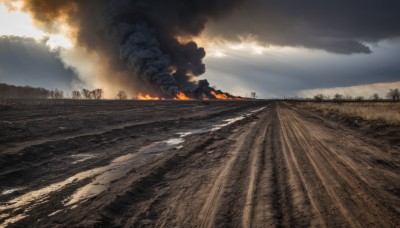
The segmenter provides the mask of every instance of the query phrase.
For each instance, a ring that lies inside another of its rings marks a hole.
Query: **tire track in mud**
[[[265,111],[257,116],[259,117],[254,122],[244,128],[241,134],[232,135],[231,140],[237,141],[233,145],[234,151],[237,152],[233,162],[229,163],[224,163],[224,165],[229,165],[229,172],[223,175],[224,187],[219,189],[220,199],[214,202],[210,205],[206,204],[208,206],[213,207],[213,214],[206,218],[201,219],[207,223],[202,222],[202,227],[229,227],[244,226],[253,220],[254,214],[254,209],[256,206],[255,198],[258,194],[260,186],[259,186],[261,175],[264,167],[264,154],[259,152],[264,149],[264,145],[267,135],[267,125],[268,118],[265,117],[270,114],[270,107]]]
[[[261,133],[260,127],[255,128],[257,123],[254,122],[246,126],[251,129],[256,129],[253,131],[247,131],[243,134],[237,135],[238,138],[233,138],[230,140],[235,140],[235,144],[230,148],[234,149],[229,153],[230,159],[224,163],[219,172],[219,175],[216,179],[207,199],[203,206],[199,216],[201,220],[201,227],[215,227],[215,218],[218,213],[233,213],[228,211],[224,212],[219,212],[219,205],[229,205],[229,202],[236,200],[230,198],[233,194],[228,193],[228,196],[223,196],[225,193],[225,188],[228,182],[232,180],[237,180],[239,175],[247,169],[246,163],[252,159],[253,168],[250,172],[250,183],[242,184],[249,187],[246,194],[245,208],[244,219],[250,220],[251,210],[253,199],[253,194],[256,187],[254,183],[257,175],[258,158],[256,154],[251,153],[256,150],[246,151],[253,142],[257,147],[265,135],[257,136]],[[228,206],[227,210],[231,210],[236,207]],[[222,218],[218,218],[219,222],[222,223]],[[247,178],[241,180],[247,182]],[[229,221],[224,221],[229,225]],[[256,142],[252,141],[257,138]]]
[[[349,155],[349,148],[357,148],[358,151],[368,152],[372,146],[356,140],[351,141],[352,146],[346,148],[335,142],[339,137],[326,129],[323,133],[320,128],[313,126],[313,123],[307,122],[303,119],[299,117],[297,113],[287,110],[285,115],[292,120],[290,123],[292,132],[296,132],[295,137],[299,144],[304,150],[307,158],[335,206],[340,211],[343,221],[354,227],[362,227],[374,225],[378,225],[383,227],[399,225],[399,213],[390,206],[393,202],[386,201],[382,201],[382,198],[391,197],[384,192],[382,188],[375,188],[371,187],[378,184],[383,178],[385,182],[398,186],[400,182],[398,172],[391,175],[396,180],[385,178],[385,175],[375,175],[379,170],[368,169],[356,163],[353,159],[363,159]],[[384,153],[378,148],[374,148],[372,153],[377,154],[381,154],[381,158],[385,157]],[[367,161],[371,158],[367,156]],[[399,203],[399,198],[395,202]]]
[[[265,151],[264,151],[267,134],[267,125],[259,135],[255,141],[254,146],[249,153],[252,153],[249,181],[246,197],[245,205],[243,211],[242,226],[247,228],[250,227],[252,222],[254,218],[254,212],[256,203],[255,198],[256,195],[259,194],[260,183],[260,179],[263,171],[265,167]]]
[[[318,174],[318,170],[315,170],[309,160],[305,156],[309,151],[301,146],[298,142],[295,133],[292,128],[291,123],[293,119],[287,116],[285,112],[278,106],[278,114],[279,118],[281,135],[280,135],[283,146],[282,152],[286,161],[286,165],[291,173],[294,175],[297,180],[296,182],[292,182],[292,189],[293,194],[302,195],[298,198],[297,209],[299,212],[305,206],[309,208],[305,211],[310,214],[312,218],[308,218],[312,225],[327,226],[337,226],[340,224],[335,224],[335,218],[339,215],[337,210],[330,210],[329,206],[334,204],[326,195],[324,186]],[[328,219],[323,217],[331,216]],[[330,223],[325,223],[327,219]]]

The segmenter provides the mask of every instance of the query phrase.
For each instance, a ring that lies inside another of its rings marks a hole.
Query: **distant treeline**
[[[20,86],[10,85],[2,83],[0,83],[0,98],[11,98],[32,99],[48,99],[46,98],[60,99],[64,98],[64,94],[63,91],[57,89],[53,90],[49,90],[42,88],[38,88],[27,86]]]
[[[43,88],[37,88],[29,86],[19,86],[11,85],[3,83],[0,83],[0,99],[63,99],[65,98],[63,90],[56,89],[52,90],[48,90]],[[102,99],[103,93],[103,89],[93,89],[95,90],[82,89],[82,91],[73,91],[71,95],[72,99],[91,99],[98,100]],[[122,91],[118,95],[118,99],[126,99],[126,93]]]
[[[341,94],[337,93],[336,93],[333,98],[332,100],[335,101],[346,101],[344,100],[352,101],[350,100],[361,101],[366,100],[366,98],[362,96],[358,96],[353,98],[352,96],[345,96]],[[387,100],[398,101],[400,100],[400,90],[396,88],[397,89],[390,89],[386,95]],[[331,98],[330,97],[323,94],[318,94],[314,96],[314,100],[319,101],[327,100],[331,100]],[[369,98],[367,98],[367,99],[375,101],[379,101],[383,99],[379,95],[375,93]]]

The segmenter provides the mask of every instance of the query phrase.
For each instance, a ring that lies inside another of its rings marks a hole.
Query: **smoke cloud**
[[[222,17],[242,2],[242,0],[148,0],[122,0],[118,1],[106,0],[24,0],[24,10],[32,15],[37,25],[50,32],[57,32],[61,24],[67,24],[70,31],[70,35],[76,44],[83,52],[101,56],[110,69],[106,72],[115,72],[111,75],[105,75],[101,77],[124,77],[129,76],[133,87],[138,90],[151,91],[166,97],[174,97],[178,92],[192,93],[197,87],[196,77],[206,72],[203,60],[206,54],[203,48],[199,47],[190,38],[200,35],[208,21]]]

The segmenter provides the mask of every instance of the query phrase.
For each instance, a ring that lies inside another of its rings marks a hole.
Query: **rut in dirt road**
[[[112,183],[109,189],[96,197],[55,215],[39,221],[29,221],[40,226],[59,225],[149,227],[283,227],[296,226],[358,227],[398,227],[400,223],[400,163],[399,158],[382,149],[384,145],[378,147],[355,132],[336,124],[331,125],[325,120],[314,116],[308,112],[283,103],[276,102],[233,123],[217,130],[195,136],[182,144],[183,148],[172,151],[140,168],[127,173],[123,178]]]

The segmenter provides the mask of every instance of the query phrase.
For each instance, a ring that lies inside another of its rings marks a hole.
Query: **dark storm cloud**
[[[226,38],[231,39],[236,39],[238,34],[244,35],[249,34],[257,35],[259,40],[271,44],[289,46],[303,46],[309,48],[322,49],[331,52],[344,54],[359,53],[371,53],[370,48],[364,43],[372,43],[384,39],[396,37],[400,36],[400,1],[396,0],[306,0],[299,1],[286,0],[249,0],[241,7],[234,11],[230,16],[216,22],[209,24],[208,29],[213,34],[221,35]]]
[[[178,37],[188,38],[201,34],[208,20],[221,18],[243,0],[122,0],[118,1],[106,0],[25,0],[25,10],[29,11],[37,22],[49,28],[56,28],[55,20],[63,20],[76,29],[79,44],[102,54],[108,58],[115,70],[132,72],[132,76],[143,82],[153,85],[162,94],[166,96],[175,96],[179,91],[196,89],[195,84],[190,79],[205,72],[205,66],[202,61],[205,56],[204,48],[199,47],[193,42],[179,42]]]
[[[239,50],[225,49],[225,57],[221,58],[215,57],[210,57],[206,59],[208,70],[204,77],[208,77],[211,83],[225,90],[243,95],[252,91],[257,91],[260,96],[267,98],[299,95],[300,91],[321,88],[347,87],[351,86],[377,83],[388,83],[400,81],[400,65],[397,63],[400,58],[400,40],[379,42],[377,46],[371,47],[373,53],[369,55],[337,55],[328,53],[321,51],[310,51],[306,49],[280,48],[278,49],[266,49],[262,55],[258,54],[251,54],[247,49]]]
[[[50,88],[48,89],[57,88],[67,90],[71,90],[71,83],[75,80],[77,80],[75,74],[70,70],[65,69],[62,63],[58,57],[58,53],[50,51],[48,47],[43,42],[39,43],[30,38],[4,36],[0,38],[0,82],[19,85],[27,85]]]

